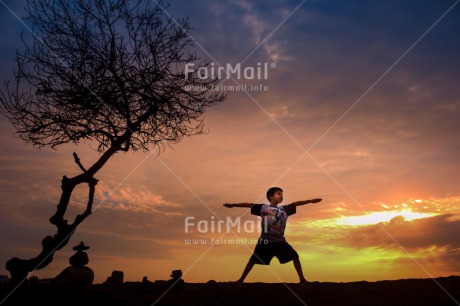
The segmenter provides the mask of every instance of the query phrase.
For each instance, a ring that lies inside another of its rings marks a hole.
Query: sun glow
[[[400,216],[404,217],[404,221],[410,221],[416,219],[427,218],[436,215],[435,213],[429,213],[413,212],[407,208],[403,210],[399,210],[376,212],[372,212],[364,215],[358,216],[342,217],[338,219],[336,224],[341,225],[350,225],[354,226],[361,225],[367,225],[376,224],[382,222],[388,222],[394,218]]]

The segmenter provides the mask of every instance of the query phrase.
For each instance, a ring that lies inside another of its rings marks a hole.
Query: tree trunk
[[[88,171],[83,167],[77,155],[74,153],[75,161],[82,170],[84,172],[72,178],[63,177],[61,186],[62,192],[59,203],[57,206],[56,213],[48,220],[57,227],[57,234],[46,236],[42,241],[42,250],[36,257],[29,259],[12,258],[6,262],[6,269],[10,272],[11,276],[10,284],[14,286],[22,284],[26,279],[29,272],[43,268],[52,262],[55,251],[62,249],[67,244],[77,227],[91,214],[94,197],[95,187],[98,181],[94,176],[103,166],[119,149],[117,146],[111,146],[99,159],[99,160],[90,167]],[[71,225],[64,218],[73,191],[76,186],[83,183],[87,183],[89,187],[88,203],[86,209],[83,213],[76,216],[74,221]]]

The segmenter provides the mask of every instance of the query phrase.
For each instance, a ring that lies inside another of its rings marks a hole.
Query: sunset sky
[[[299,253],[306,278],[315,281],[348,281],[438,277],[460,274],[460,1],[186,1],[173,1],[166,11],[175,17],[189,17],[199,57],[221,65],[241,63],[242,67],[257,67],[258,63],[268,63],[268,79],[238,81],[240,85],[262,85],[267,91],[230,92],[226,101],[208,109],[205,115],[207,134],[192,137],[158,151],[117,154],[98,174],[94,212],[78,229],[66,247],[55,254],[55,259],[46,269],[33,272],[40,278],[53,277],[66,267],[73,247],[81,241],[90,246],[88,253],[96,282],[102,282],[115,270],[123,270],[128,281],[167,279],[173,269],[182,269],[186,282],[229,281],[239,278],[255,244],[236,244],[238,239],[257,239],[257,232],[200,233],[196,227],[185,233],[185,217],[214,222],[242,216],[242,225],[258,221],[247,209],[222,207],[223,203],[253,202],[266,204],[265,191],[273,185],[284,189],[284,203],[321,197],[322,203],[302,206],[288,220],[286,239]],[[10,257],[31,258],[40,253],[42,237],[56,232],[48,220],[54,213],[60,194],[60,181],[63,175],[72,176],[80,173],[71,153],[77,151],[84,165],[90,165],[99,155],[87,144],[61,146],[57,150],[37,149],[15,137],[12,125],[2,116],[0,120],[0,274],[8,275],[4,264]],[[11,80],[15,50],[22,47],[20,34],[29,32],[15,16],[24,17],[24,1],[4,1],[0,2],[0,81]],[[247,282],[298,282],[293,264],[280,265],[274,258],[270,267],[256,266],[247,278]],[[68,219],[84,211],[88,187],[80,185],[74,193],[68,212]],[[204,245],[187,244],[188,239],[218,240],[222,244]],[[229,79],[223,85],[238,85]]]

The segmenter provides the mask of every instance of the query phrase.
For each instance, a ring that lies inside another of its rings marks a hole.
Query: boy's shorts
[[[299,257],[298,253],[285,241],[277,242],[269,242],[265,243],[262,239],[260,239],[256,246],[253,254],[250,259],[257,264],[265,265],[269,265],[272,258],[276,256],[281,264],[289,262]]]

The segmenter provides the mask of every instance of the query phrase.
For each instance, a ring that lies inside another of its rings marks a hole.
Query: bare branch
[[[87,172],[86,170],[81,163],[79,158],[77,154],[75,152],[73,153],[74,159],[75,161],[82,171],[85,173]]]
[[[177,143],[183,138],[203,132],[201,116],[207,107],[223,101],[226,93],[210,90],[217,80],[200,78],[194,73],[190,73],[186,79],[184,66],[188,63],[193,63],[196,69],[203,66],[192,51],[193,44],[188,35],[189,26],[187,20],[179,20],[179,26],[165,15],[158,5],[149,0],[127,1],[117,0],[73,1],[29,0],[28,5],[29,20],[33,23],[37,36],[24,52],[18,52],[16,59],[16,85],[14,89],[6,84],[0,95],[0,112],[8,117],[16,128],[18,136],[38,147],[49,146],[53,148],[69,142],[78,143],[83,139],[98,143],[97,151],[104,152],[114,145],[124,151],[148,150],[150,145],[157,146],[164,142]],[[195,86],[209,90],[186,90]]]

